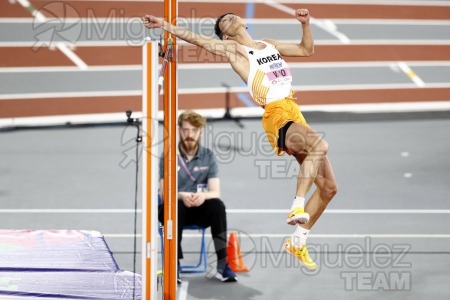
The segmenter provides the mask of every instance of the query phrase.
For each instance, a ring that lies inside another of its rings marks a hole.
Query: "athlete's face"
[[[180,128],[179,129],[180,140],[181,144],[185,151],[189,152],[197,149],[198,146],[200,142],[200,137],[202,132],[202,128],[198,128],[186,121],[183,121]]]
[[[221,30],[223,35],[223,39],[227,39],[235,36],[239,28],[244,27],[245,27],[245,24],[244,24],[242,19],[238,16],[233,14],[227,14],[227,15],[223,17],[219,24],[219,26]]]

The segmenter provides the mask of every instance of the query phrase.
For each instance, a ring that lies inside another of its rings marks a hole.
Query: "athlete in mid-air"
[[[220,40],[191,32],[183,27],[173,25],[160,18],[150,15],[145,15],[142,19],[143,24],[148,28],[160,28],[191,44],[196,45],[216,55],[227,57],[232,68],[242,79],[247,85],[254,101],[260,105],[265,111],[262,118],[263,127],[266,132],[268,139],[277,155],[287,154],[294,156],[301,166],[297,181],[296,196],[293,201],[290,212],[287,218],[287,223],[296,226],[295,233],[283,243],[286,251],[293,255],[306,267],[314,270],[318,267],[309,256],[306,246],[306,240],[309,232],[338,190],[331,164],[327,156],[328,143],[308,125],[293,97],[295,91],[291,89],[292,79],[292,74],[283,57],[304,57],[311,56],[314,52],[314,43],[310,25],[310,16],[307,9],[297,9],[294,16],[302,25],[302,35],[299,43],[286,43],[271,39],[255,40],[251,37],[243,20],[238,16],[232,13],[226,13],[218,18],[215,25],[215,31]],[[314,182],[316,189],[305,204],[305,197]]]

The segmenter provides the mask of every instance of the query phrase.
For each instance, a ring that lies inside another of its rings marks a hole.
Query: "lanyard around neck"
[[[196,178],[192,175],[187,166],[184,160],[185,159],[180,156],[182,155],[178,155],[178,157],[179,161],[183,168],[186,172],[192,181],[195,182],[196,180]]]

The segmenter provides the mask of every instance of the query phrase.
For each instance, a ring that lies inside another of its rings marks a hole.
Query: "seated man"
[[[228,267],[226,250],[227,244],[227,227],[225,205],[220,199],[220,182],[218,176],[218,168],[213,151],[200,145],[200,138],[204,128],[206,121],[202,116],[192,111],[186,111],[180,115],[178,119],[179,131],[179,140],[177,157],[178,161],[178,262],[183,256],[181,245],[183,228],[186,225],[197,225],[205,228],[211,226],[211,231],[217,257],[217,278],[224,282],[235,282],[237,279],[235,273]],[[163,191],[163,157],[161,157],[160,164],[160,190]],[[164,214],[163,204],[159,208],[159,221],[164,224],[163,220]]]

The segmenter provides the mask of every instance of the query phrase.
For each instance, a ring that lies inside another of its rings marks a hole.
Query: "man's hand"
[[[164,20],[151,15],[146,15],[142,17],[141,20],[144,26],[150,29],[157,28],[162,28]]]
[[[186,207],[197,207],[202,205],[206,199],[204,193],[199,193],[181,192],[183,193],[179,193],[179,197],[183,202]]]
[[[194,193],[186,192],[179,192],[179,197],[183,202],[186,207],[193,207],[193,201],[194,203],[193,197]]]
[[[204,193],[194,193],[193,196],[193,202],[192,206],[197,207],[201,206],[205,201],[206,200],[205,195]]]
[[[303,24],[308,24],[310,19],[309,11],[306,9],[299,9],[295,11],[295,16],[299,22],[300,21]]]

